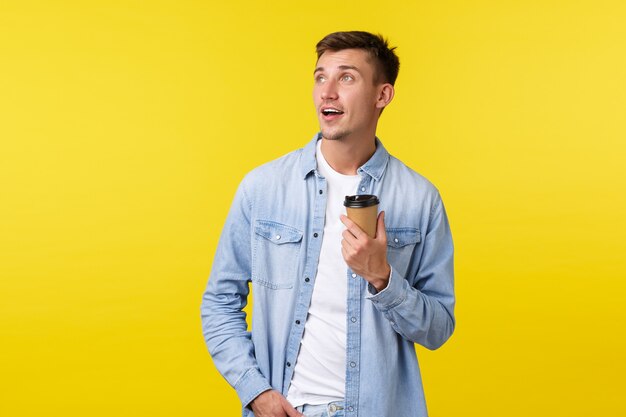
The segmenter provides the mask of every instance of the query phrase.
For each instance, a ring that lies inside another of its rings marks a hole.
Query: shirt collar
[[[376,151],[368,161],[360,167],[358,168],[357,173],[360,174],[363,172],[369,175],[377,181],[380,181],[385,170],[389,159],[389,154],[384,147],[379,139],[376,136]],[[317,167],[315,154],[316,152],[317,141],[322,138],[321,133],[317,133],[309,143],[303,148],[301,164],[301,173],[303,178],[305,178],[312,172],[316,171]]]

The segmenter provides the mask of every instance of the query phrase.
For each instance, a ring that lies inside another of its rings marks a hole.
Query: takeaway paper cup
[[[377,196],[373,195],[354,195],[350,196],[345,196],[344,205],[346,208],[347,216],[361,228],[365,232],[371,237],[375,239],[377,220],[379,200]]]

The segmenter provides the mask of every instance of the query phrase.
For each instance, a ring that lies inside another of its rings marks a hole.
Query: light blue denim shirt
[[[326,203],[326,180],[317,172],[315,154],[319,133],[305,147],[255,169],[244,178],[238,189],[221,235],[201,309],[202,326],[205,340],[216,367],[238,393],[244,417],[253,416],[248,404],[261,392],[273,388],[286,396],[296,361],[314,285],[323,234]],[[345,401],[345,417],[426,417],[427,413],[414,342],[433,350],[440,347],[454,331],[453,245],[448,220],[438,191],[431,183],[388,153],[377,138],[375,154],[357,171],[361,178],[358,194],[376,194],[380,200],[379,210],[384,210],[388,243],[388,260],[393,270],[387,288],[377,293],[365,280],[348,269],[346,273],[347,297],[347,343]],[[254,298],[251,331],[247,330],[246,315],[242,310],[247,304],[250,281]]]

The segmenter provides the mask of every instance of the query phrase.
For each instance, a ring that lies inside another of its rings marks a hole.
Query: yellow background
[[[330,31],[358,29],[384,33],[397,48],[401,61],[396,97],[382,117],[378,132],[390,152],[435,183],[442,193],[451,222],[456,248],[457,331],[439,351],[419,350],[430,416],[624,416],[626,253],[626,7],[622,1],[361,1],[357,2],[231,1],[1,1],[0,15],[0,416],[238,416],[237,396],[214,369],[200,333],[199,306],[220,231],[237,184],[249,169],[305,144],[318,129],[311,98],[314,44]]]

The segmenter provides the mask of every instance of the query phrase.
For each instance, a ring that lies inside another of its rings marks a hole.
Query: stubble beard
[[[323,137],[328,140],[334,141],[338,141],[343,139],[348,136],[350,132],[343,130],[337,130],[335,131],[331,129],[323,129],[322,127],[321,132]]]

